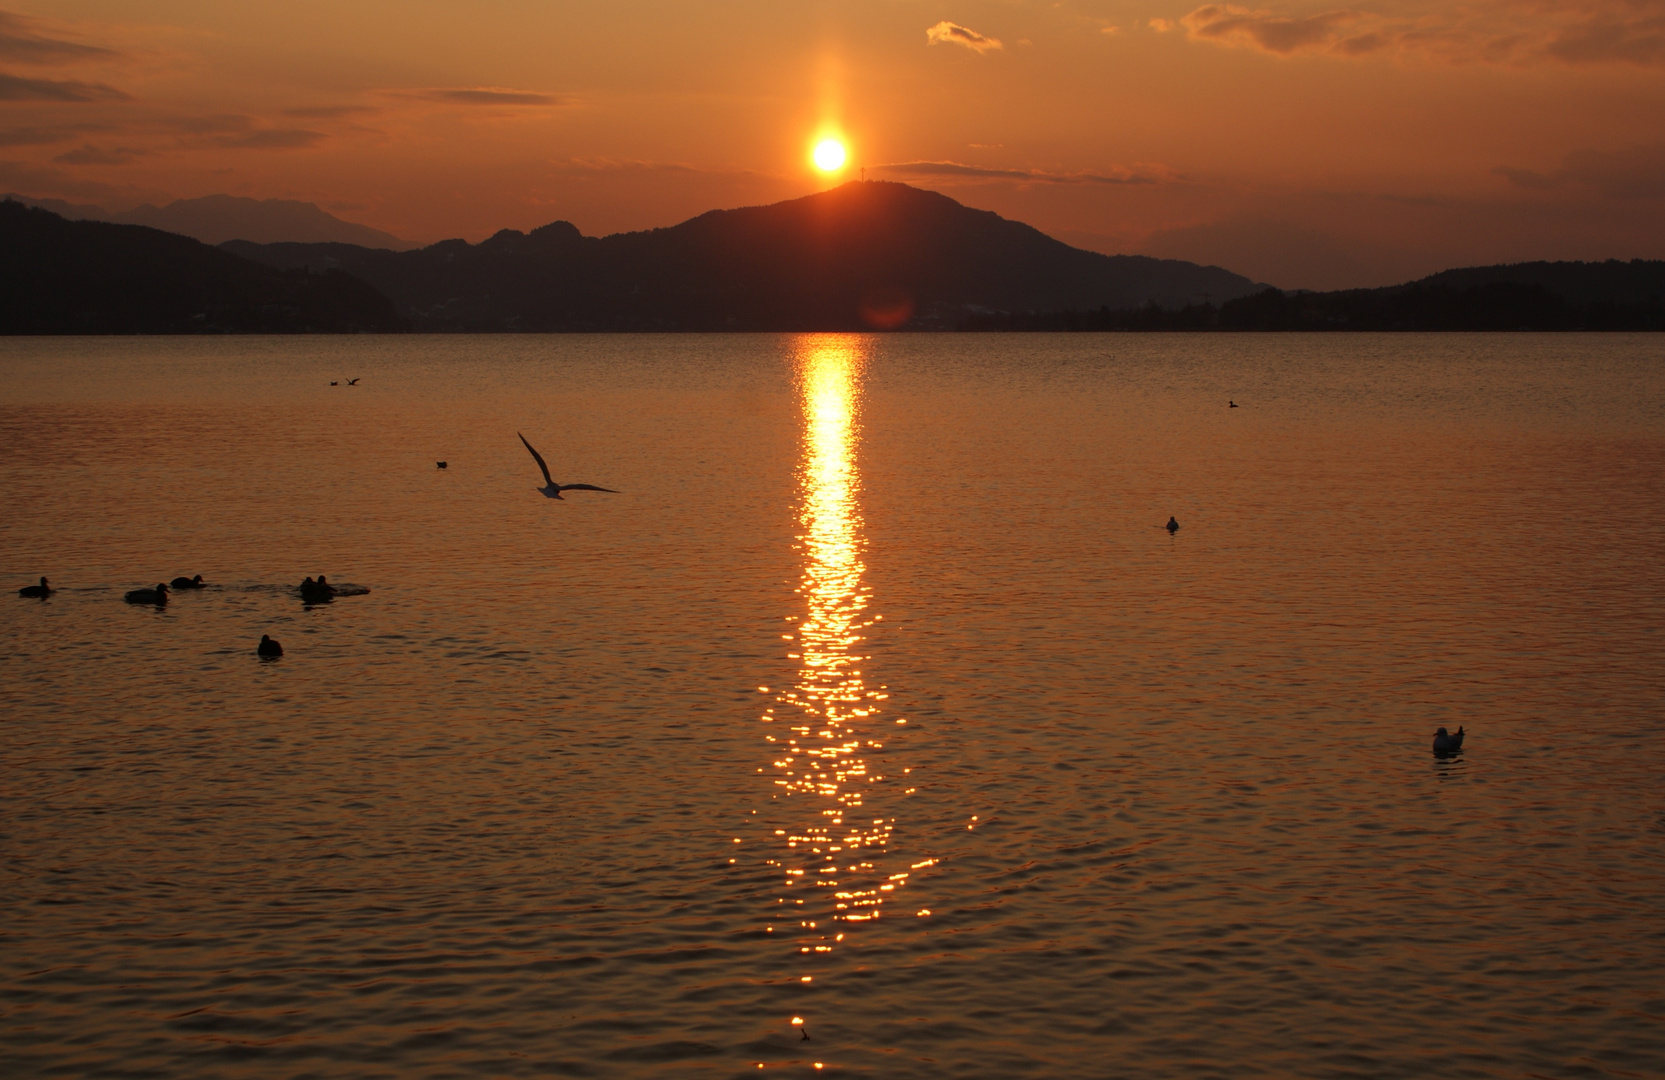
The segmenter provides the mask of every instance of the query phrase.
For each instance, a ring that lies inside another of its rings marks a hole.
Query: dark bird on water
[[[136,589],[127,592],[124,598],[126,602],[134,604],[146,604],[165,605],[168,600],[169,586],[164,583],[159,583],[152,589]]]
[[[300,584],[299,588],[303,601],[318,601],[331,599],[337,595],[337,590],[327,582],[325,575],[320,574],[316,581],[309,576]]]
[[[340,384],[336,381],[331,381],[329,385],[334,386],[336,386]]]
[[[608,489],[588,484],[557,484],[552,478],[546,462],[524,436],[517,432],[521,440],[538,464],[546,481],[547,486],[537,489],[548,498],[562,499],[560,492],[567,490],[587,490],[614,493],[620,493],[612,489]]]
[[[263,634],[256,651],[258,655],[264,658],[271,658],[282,657],[284,650],[280,643]]]
[[[1465,733],[1461,725],[1458,732],[1453,735],[1448,733],[1445,727],[1439,727],[1434,736],[1432,749],[1434,754],[1443,756],[1461,750]]]
[[[202,575],[198,574],[189,578],[182,576],[176,577],[170,582],[172,590],[191,589],[201,589],[206,587],[202,579]]]
[[[18,596],[25,598],[47,598],[54,590],[49,586],[47,577],[41,576],[38,585],[26,586],[18,590]]]
[[[1180,526],[1175,517],[1171,516],[1165,527],[1171,534],[1177,532]]]
[[[1229,400],[1228,404],[1230,408],[1239,408],[1239,407],[1234,400]]]
[[[448,468],[448,461],[442,461],[436,461],[436,468],[443,470]]]

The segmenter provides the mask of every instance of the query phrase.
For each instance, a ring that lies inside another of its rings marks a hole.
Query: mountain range
[[[70,220],[89,220],[145,226],[190,237],[214,246],[235,238],[262,243],[283,241],[332,242],[401,250],[418,246],[385,232],[370,227],[341,220],[309,202],[278,199],[259,200],[220,194],[181,200],[159,207],[147,203],[129,211],[111,212],[97,206],[9,194],[0,197],[50,211]]]
[[[671,227],[597,238],[561,220],[526,233],[506,229],[477,244],[452,239],[411,251],[334,241],[261,243],[240,237],[212,247],[186,236],[139,225],[73,219],[16,201],[0,202],[0,333],[675,331],[838,331],[872,329],[1071,330],[1324,330],[1665,329],[1665,262],[1534,263],[1449,270],[1406,285],[1325,293],[1281,291],[1214,266],[1136,256],[1106,256],[1070,247],[1033,229],[928,191],[890,182],[858,182],[774,205],[712,212]],[[196,208],[248,204],[268,210],[277,202],[190,200]],[[309,208],[295,220],[317,224],[318,208]]]
[[[342,272],[283,271],[255,263],[190,238],[146,227],[85,220],[75,221],[12,200],[0,202],[0,333],[45,334],[376,332],[403,330],[404,324],[388,301],[367,284]]]
[[[1224,269],[1142,256],[1108,256],[1071,247],[1021,223],[964,206],[946,196],[898,183],[866,180],[769,206],[712,211],[672,227],[593,238],[560,220],[527,233],[506,229],[476,245],[455,239],[406,253],[336,244],[227,242],[224,249],[276,268],[339,269],[365,280],[387,296],[415,329],[473,331],[760,331],[954,328],[970,312],[1204,303],[1229,300],[1267,287]]]

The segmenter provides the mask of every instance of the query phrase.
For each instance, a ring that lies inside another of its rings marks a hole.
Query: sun
[[[843,167],[847,159],[846,148],[840,140],[831,138],[820,140],[814,147],[812,156],[816,166],[821,170],[828,173],[836,172]]]

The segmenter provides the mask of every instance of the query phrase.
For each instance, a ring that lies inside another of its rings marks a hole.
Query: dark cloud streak
[[[132,101],[131,96],[120,90],[103,84],[94,84],[76,81],[61,81],[24,78],[0,72],[0,101],[27,101],[73,103]]]
[[[43,36],[32,29],[33,21],[11,13],[0,11],[0,61],[40,65],[50,65],[112,59],[118,55],[111,50]]]

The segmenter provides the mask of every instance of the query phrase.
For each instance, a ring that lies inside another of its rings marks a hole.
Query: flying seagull
[[[614,493],[620,493],[615,490],[588,484],[572,484],[560,485],[553,480],[547,465],[542,457],[525,438],[523,434],[516,433],[537,462],[547,483],[546,487],[536,489],[549,498],[561,499],[561,490],[587,490]]]

